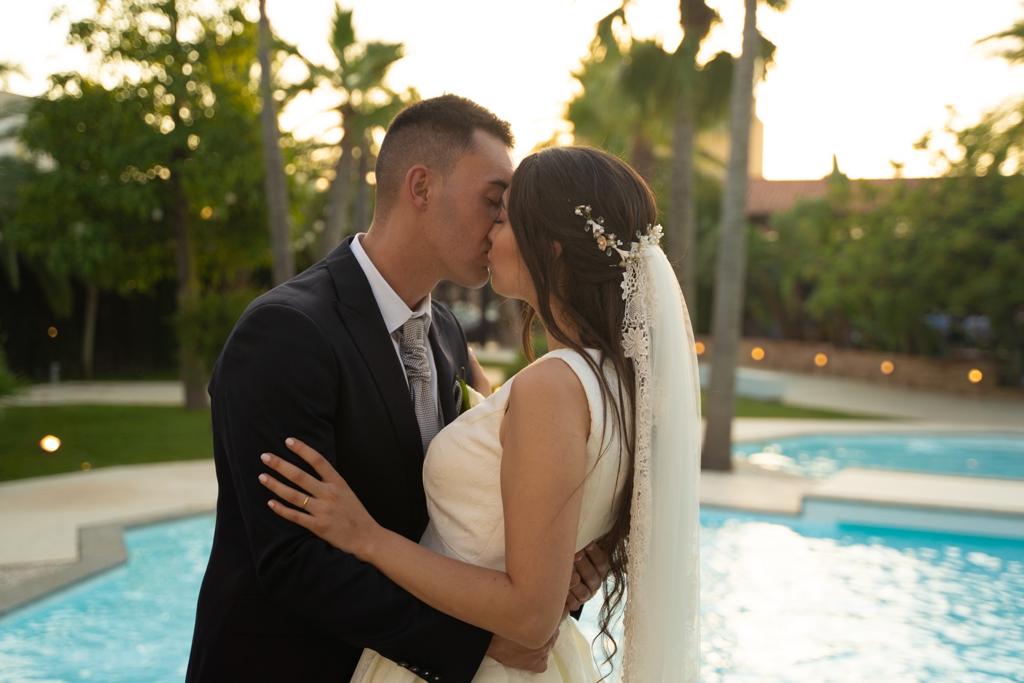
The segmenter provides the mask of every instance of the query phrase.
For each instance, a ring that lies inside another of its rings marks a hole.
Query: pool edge
[[[180,510],[171,512],[139,516],[106,523],[79,527],[77,532],[78,540],[78,559],[62,565],[53,572],[20,581],[6,587],[0,587],[0,618],[4,618],[15,612],[51,595],[124,564],[128,558],[124,540],[124,532],[133,528],[211,514],[214,510],[210,508]]]

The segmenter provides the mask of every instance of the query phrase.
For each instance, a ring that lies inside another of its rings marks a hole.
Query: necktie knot
[[[400,350],[403,363],[410,383],[415,379],[430,380],[430,371],[425,342],[425,318],[421,316],[415,316],[406,321],[401,328]]]

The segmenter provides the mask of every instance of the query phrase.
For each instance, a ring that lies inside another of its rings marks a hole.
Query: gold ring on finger
[[[306,507],[310,499],[311,498],[307,495],[303,501],[300,505],[301,509],[306,510]]]

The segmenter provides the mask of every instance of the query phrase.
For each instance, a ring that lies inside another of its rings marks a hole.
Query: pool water
[[[790,519],[706,509],[702,511],[702,681],[1024,681],[1024,542],[875,529],[815,526]],[[0,680],[9,683],[31,681],[102,682],[182,681],[186,668],[197,595],[212,538],[213,520],[207,516],[137,529],[126,533],[129,563],[0,619]],[[591,604],[584,614],[583,629],[596,634],[596,606]]]
[[[1024,434],[1011,435],[955,433],[951,434],[888,434],[804,436],[765,441],[734,444],[734,456],[764,467],[815,477],[825,477],[847,467],[916,471],[929,473],[1024,479]]]

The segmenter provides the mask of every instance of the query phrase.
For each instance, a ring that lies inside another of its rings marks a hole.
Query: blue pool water
[[[812,525],[787,519],[706,509],[702,513],[702,681],[980,681],[1024,681],[1024,543],[877,529],[842,529]],[[129,564],[55,595],[0,620],[0,682],[13,683],[32,681],[178,682],[184,679],[196,599],[212,536],[212,517],[198,517],[129,531],[126,535]],[[584,628],[596,634],[593,604],[584,614]]]
[[[921,472],[1003,478],[1024,479],[1024,435],[1007,435],[956,433],[952,434],[887,434],[803,436],[734,445],[734,455],[765,467],[816,477],[825,477],[847,467],[917,471]]]

